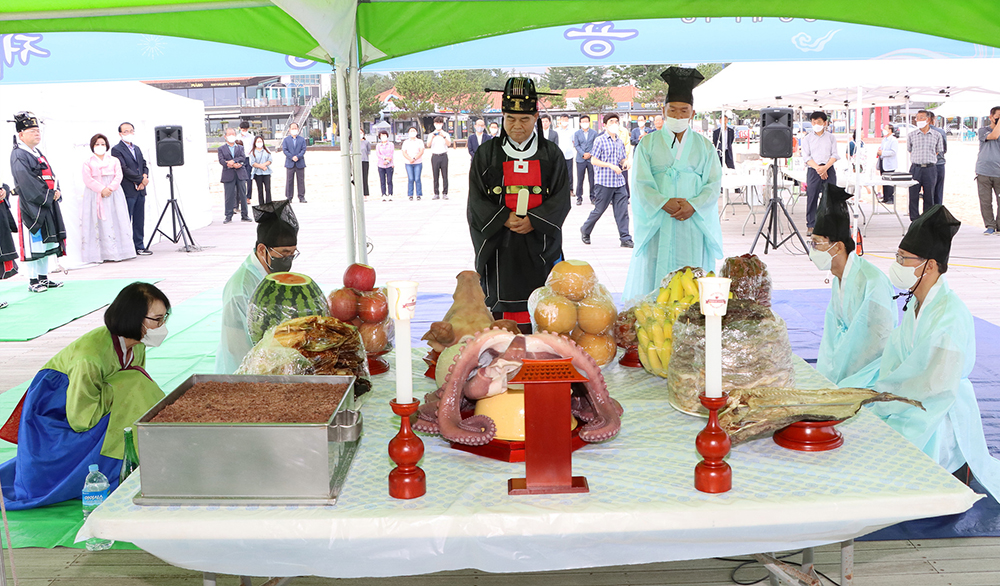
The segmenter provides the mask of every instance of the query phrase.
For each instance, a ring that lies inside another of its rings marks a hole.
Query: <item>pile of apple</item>
[[[328,297],[331,316],[346,323],[350,323],[358,328],[367,353],[371,354],[391,349],[392,321],[389,316],[386,288],[375,288],[376,273],[374,268],[368,265],[355,263],[348,267],[343,276],[344,287],[331,292]]]

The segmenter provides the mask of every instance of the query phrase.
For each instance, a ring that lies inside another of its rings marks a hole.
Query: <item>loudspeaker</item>
[[[182,166],[184,162],[182,135],[182,126],[157,126],[154,131],[155,135],[156,155],[157,165],[161,167],[168,166]]]
[[[793,152],[792,143],[792,122],[793,110],[789,108],[767,108],[761,110],[760,155],[767,158],[787,158],[792,156]]]

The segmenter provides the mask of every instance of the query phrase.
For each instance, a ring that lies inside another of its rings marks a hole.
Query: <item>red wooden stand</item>
[[[480,456],[511,463],[525,462],[525,440],[505,440],[495,438],[488,443],[480,446],[472,446],[451,442],[451,448]],[[575,451],[587,445],[585,441],[579,438],[579,426],[571,431],[571,450]],[[463,418],[471,416],[472,412],[463,412]]]
[[[385,350],[379,352],[367,354],[367,359],[370,375],[375,375],[382,374],[389,371],[391,365],[382,356],[389,351]]]
[[[393,412],[401,417],[400,432],[388,443],[388,452],[391,460],[398,465],[389,474],[388,479],[389,495],[394,498],[401,499],[410,499],[422,496],[426,493],[426,476],[423,470],[416,465],[422,457],[424,450],[423,442],[411,429],[410,416],[416,412],[420,402],[415,400],[410,403],[398,404],[394,399],[389,402]]]
[[[432,379],[436,379],[436,366],[437,360],[440,354],[437,350],[430,350],[426,356],[423,359],[428,366],[427,370],[425,371],[424,376]]]
[[[642,364],[639,357],[637,346],[629,346],[626,350],[619,362],[620,365],[625,367],[642,368]]]
[[[774,434],[773,439],[776,444],[787,449],[810,452],[831,450],[840,447],[844,442],[843,436],[834,426],[844,421],[838,420],[836,421],[801,421],[790,425]]]
[[[726,403],[729,394],[724,391],[721,398],[709,398],[702,394],[700,400],[709,412],[709,418],[705,428],[697,434],[696,447],[698,453],[705,459],[696,465],[694,476],[694,483],[697,490],[708,493],[720,493],[729,491],[732,487],[732,472],[729,464],[724,461],[724,457],[730,452],[731,442],[729,436],[719,425],[717,413]]]
[[[586,382],[585,378],[571,365],[572,358],[538,360],[524,359],[520,372],[508,382],[525,384],[525,465],[526,477],[509,479],[507,492],[511,495],[590,492],[585,476],[572,477],[572,444],[569,420],[571,413],[571,382]]]

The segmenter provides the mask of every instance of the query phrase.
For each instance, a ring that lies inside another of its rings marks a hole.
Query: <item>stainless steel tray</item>
[[[361,440],[363,422],[360,411],[354,410],[353,376],[193,375],[150,409],[135,425],[140,464],[140,492],[132,501],[139,505],[280,505],[289,504],[330,505],[335,504]],[[203,423],[158,423],[152,421],[157,414],[196,384],[209,381],[229,382],[308,383],[349,384],[343,399],[326,423],[247,424]]]

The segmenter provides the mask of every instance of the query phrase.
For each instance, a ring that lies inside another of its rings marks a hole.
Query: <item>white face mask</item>
[[[619,130],[619,125],[617,124],[608,124],[606,127],[607,131],[609,135],[615,136],[618,134]]]
[[[590,125],[589,121],[583,121],[580,123],[581,129],[585,129],[583,130],[589,129]]]
[[[677,119],[667,116],[664,123],[669,131],[677,133],[685,132],[689,127],[690,119]]]
[[[128,144],[132,144],[133,139],[133,135],[131,134],[124,134],[120,135],[122,140]]]
[[[155,329],[147,329],[147,331],[140,341],[148,347],[156,347],[160,346],[168,334],[167,326],[163,325]]]
[[[439,123],[435,123],[434,125],[435,129],[440,130],[443,128],[443,124]]]
[[[477,134],[481,134],[486,131],[484,126],[477,126],[476,125],[475,130]]]
[[[380,142],[386,142],[388,141],[388,137],[384,135],[382,136],[380,136]]]
[[[408,135],[410,139],[414,139],[417,137],[417,133],[415,132],[409,132]]]
[[[96,146],[95,146],[93,151],[95,154],[100,156],[106,154],[107,150],[106,146],[102,145],[98,145]]]
[[[233,144],[234,142],[235,144],[236,137],[233,135],[227,135],[226,138],[227,143]]]
[[[813,124],[812,129],[816,134],[821,134],[825,129],[825,125],[821,124]]]
[[[916,122],[916,126],[921,130],[927,126],[928,122],[925,120],[919,120],[917,121]]]
[[[257,149],[262,149],[264,145],[263,141],[257,141],[255,145]]]
[[[926,260],[916,267],[905,267],[894,261],[890,267],[889,274],[890,281],[897,289],[909,291],[913,289],[921,277],[915,273],[916,270],[926,264]]]
[[[825,251],[823,251],[816,249],[810,249],[809,254],[810,259],[819,270],[823,271],[827,271],[831,270],[833,257],[829,253],[832,248]]]
[[[297,129],[291,129],[290,131],[290,135],[294,137],[298,135],[299,134],[299,130]]]

